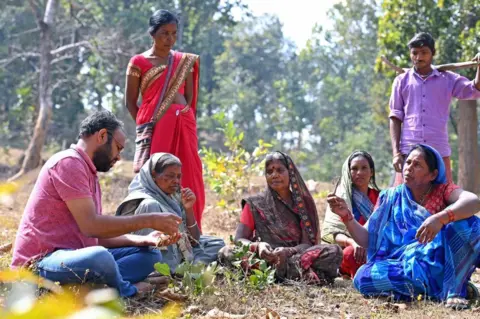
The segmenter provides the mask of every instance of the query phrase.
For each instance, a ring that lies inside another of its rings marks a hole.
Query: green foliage
[[[55,283],[40,278],[26,270],[5,270],[0,273],[0,282],[10,284],[10,290],[6,297],[6,307],[0,310],[0,317],[8,319],[33,318],[103,318],[107,319],[112,318],[119,318],[124,312],[124,304],[120,298],[116,289],[111,288],[91,290],[85,295],[80,298],[74,288],[62,288]],[[38,286],[49,290],[49,292],[44,292],[39,297]]]
[[[178,265],[175,271],[176,274],[182,277],[182,287],[185,291],[197,296],[207,294],[211,294],[215,291],[214,285],[217,274],[223,269],[216,262],[206,265],[202,263],[193,264],[191,263],[185,262],[179,265]]]
[[[186,292],[197,296],[206,294],[210,294],[214,292],[214,284],[217,274],[223,270],[216,262],[206,265],[202,263],[198,263],[194,264],[189,262],[183,262],[176,267],[175,271],[175,275],[181,277],[181,289]],[[164,276],[172,277],[170,267],[164,263],[156,263],[154,266],[155,270]]]
[[[169,265],[165,263],[155,263],[154,266],[155,270],[159,273],[164,276],[170,276],[171,274]]]
[[[258,257],[258,254],[249,250],[249,246],[236,241],[234,248],[232,264],[239,269],[243,270],[244,274],[247,279],[247,285],[251,288],[257,290],[262,290],[275,283],[275,269],[267,265],[266,261]]]
[[[53,112],[51,125],[47,133],[47,143],[64,148],[76,140],[78,123],[93,109],[110,108],[124,121],[129,141],[123,156],[129,159],[133,154],[134,123],[123,106],[125,83],[124,73],[130,57],[148,49],[152,41],[146,30],[148,19],[154,9],[166,8],[178,14],[180,22],[176,49],[201,55],[201,73],[197,123],[206,168],[206,180],[220,197],[220,206],[229,211],[234,211],[242,192],[249,189],[248,178],[243,167],[255,167],[258,159],[253,156],[257,148],[269,148],[257,141],[265,140],[294,157],[305,178],[313,178],[326,181],[339,174],[344,158],[356,148],[364,149],[374,155],[380,184],[387,184],[392,171],[388,125],[388,102],[391,84],[395,74],[380,63],[380,56],[385,55],[395,64],[406,67],[410,64],[406,42],[418,31],[429,31],[437,40],[436,64],[471,59],[477,51],[480,38],[480,1],[390,0],[348,0],[338,3],[329,11],[327,28],[315,27],[305,49],[299,50],[283,35],[281,20],[271,15],[253,17],[242,0],[122,1],[94,0],[60,1],[53,38],[55,48],[81,41],[89,41],[91,46],[67,51],[65,56],[56,56],[52,68]],[[24,148],[32,133],[38,108],[39,36],[33,13],[27,1],[8,1],[0,13],[0,145]],[[224,122],[232,121],[229,127],[220,124],[229,141],[218,133],[218,117],[213,114],[224,114]],[[456,123],[452,121],[451,140],[454,141]],[[234,20],[233,11],[240,12],[241,21]],[[451,158],[459,158],[455,146]],[[228,156],[220,157],[220,151],[228,152]],[[463,73],[471,77],[474,70]],[[454,105],[452,119],[457,111]]]
[[[388,129],[385,125],[388,116],[386,110],[388,106],[384,99],[378,99],[371,93],[377,83],[384,88],[389,88],[388,80],[374,72],[374,62],[378,53],[377,39],[378,21],[378,4],[374,1],[348,0],[334,6],[328,14],[333,26],[329,29],[315,28],[306,48],[299,53],[299,61],[303,72],[298,72],[302,78],[312,107],[309,116],[314,119],[309,135],[310,148],[304,147],[305,159],[302,164],[307,167],[308,177],[327,181],[340,174],[342,165],[347,156],[356,149],[362,149],[371,153],[375,160],[378,174],[387,182],[390,173],[388,135]],[[382,111],[378,113],[371,112],[377,109]]]
[[[217,113],[214,118],[221,124],[219,129],[224,135],[224,146],[228,149],[227,153],[215,151],[210,148],[202,148],[202,160],[205,166],[205,180],[220,199],[217,203],[218,207],[229,212],[238,212],[241,198],[250,189],[252,177],[262,175],[264,164],[264,156],[269,150],[272,145],[261,140],[258,140],[258,145],[252,153],[247,152],[242,145],[244,138],[244,132],[239,133],[232,120],[226,120],[224,113]]]

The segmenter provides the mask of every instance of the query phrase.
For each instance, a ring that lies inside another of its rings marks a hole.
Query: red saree
[[[194,207],[195,217],[199,228],[201,229],[201,219],[205,203],[205,193],[202,172],[202,164],[198,152],[198,143],[196,121],[196,112],[199,83],[199,56],[192,54],[173,51],[173,59],[171,75],[163,100],[159,109],[159,120],[155,125],[153,131],[150,154],[161,152],[172,153],[182,161],[182,187],[188,187],[194,192],[197,198]],[[136,125],[143,124],[151,120],[167,75],[166,65],[155,66],[142,55],[136,55],[130,61],[127,73],[140,76],[140,91],[142,100],[136,119]],[[172,103],[177,92],[184,94],[186,78],[192,71],[194,84],[192,101],[189,106]]]

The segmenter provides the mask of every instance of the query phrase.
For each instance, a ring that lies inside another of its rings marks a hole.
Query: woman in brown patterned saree
[[[250,247],[250,251],[254,251],[269,264],[276,268],[276,279],[304,280],[315,283],[331,283],[337,275],[338,268],[342,260],[342,251],[337,245],[323,244],[318,244],[320,239],[318,215],[314,201],[295,165],[289,156],[280,152],[275,152],[267,155],[265,167],[265,174],[268,187],[263,193],[242,200],[243,209],[234,240]],[[230,260],[232,255],[231,249],[225,248],[220,253],[220,260]]]
[[[201,219],[205,203],[205,195],[202,171],[202,165],[198,152],[198,143],[196,121],[197,100],[199,84],[199,55],[187,53],[172,50],[176,40],[178,19],[167,10],[158,10],[150,17],[149,26],[149,32],[153,40],[152,48],[131,58],[127,71],[125,97],[126,106],[137,125],[137,148],[141,149],[145,143],[149,145],[149,154],[141,156],[137,164],[137,158],[134,166],[139,170],[151,154],[162,152],[170,153],[178,157],[183,165],[182,187],[191,189],[197,198],[194,208],[195,219],[201,230]],[[153,123],[153,132],[146,134],[139,134],[139,130]],[[141,94],[141,105],[137,106],[137,101]]]

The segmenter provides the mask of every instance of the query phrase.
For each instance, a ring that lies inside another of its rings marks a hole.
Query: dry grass
[[[330,287],[316,287],[298,283],[291,285],[274,285],[263,291],[255,291],[240,283],[229,283],[219,276],[214,294],[200,297],[192,297],[183,306],[183,318],[201,318],[212,309],[217,308],[228,313],[243,315],[247,318],[265,318],[267,309],[275,310],[281,317],[292,318],[393,318],[397,317],[424,318],[478,318],[480,314],[480,305],[474,305],[470,310],[459,312],[446,309],[440,304],[427,301],[417,301],[406,304],[396,304],[378,299],[365,299],[352,288],[351,282],[339,279]],[[31,173],[22,182],[17,192],[7,199],[0,200],[0,245],[14,240],[15,235],[22,212],[39,170]],[[126,189],[133,175],[131,171],[131,163],[122,162],[111,172],[101,177],[104,213],[113,213],[126,194]],[[233,234],[238,217],[219,211],[214,207],[215,196],[207,192],[207,205],[204,215],[204,232],[222,237],[228,242],[230,234]],[[127,313],[133,317],[138,315],[159,313],[166,302],[160,298],[152,297],[144,301],[127,301]],[[333,186],[328,183],[322,183],[317,187],[318,193],[316,199],[320,220],[322,220],[326,205],[322,195]],[[11,252],[0,255],[0,269],[7,268],[11,259]],[[480,282],[480,275],[477,271],[473,278],[476,283]]]

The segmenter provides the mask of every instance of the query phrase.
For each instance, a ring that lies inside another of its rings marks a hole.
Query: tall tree
[[[303,73],[308,84],[308,98],[313,104],[316,111],[312,113],[316,121],[310,132],[310,139],[313,141],[308,163],[311,172],[315,170],[315,177],[326,181],[339,174],[343,163],[341,159],[345,158],[355,149],[365,149],[373,154],[376,160],[378,167],[382,167],[385,157],[385,144],[382,138],[385,132],[383,128],[376,123],[371,115],[372,100],[370,94],[371,85],[377,79],[374,73],[374,61],[378,53],[377,42],[378,19],[376,15],[378,9],[375,1],[349,0],[334,6],[328,15],[333,24],[331,29],[316,28],[306,48],[299,54],[305,65]]]
[[[154,10],[165,8],[178,14],[182,18],[183,30],[176,48],[200,54],[202,58],[201,101],[198,117],[213,110],[209,101],[215,82],[213,61],[223,50],[223,37],[235,23],[231,14],[234,7],[243,7],[237,0],[226,1],[214,0],[205,1],[187,0],[173,2],[148,0],[136,1],[125,0],[119,1],[97,0],[52,1],[53,22],[45,23],[45,12],[51,2],[34,0],[19,2],[10,0],[0,13],[0,91],[0,110],[6,110],[0,117],[0,131],[5,138],[0,143],[25,149],[31,139],[20,174],[39,164],[41,150],[44,144],[50,144],[49,150],[55,150],[76,139],[75,128],[84,114],[92,109],[109,108],[123,120],[130,135],[134,136],[134,124],[123,107],[124,75],[130,57],[149,48],[151,43],[148,27],[148,19]],[[127,143],[126,157],[133,155],[132,143]],[[50,54],[41,59],[41,52],[47,52],[46,47],[50,48]],[[44,92],[40,95],[40,83]]]
[[[213,91],[213,99],[218,107],[216,111],[224,111],[227,115],[235,120],[235,124],[245,133],[246,148],[251,151],[255,147],[258,137],[265,136],[276,136],[283,119],[278,105],[277,92],[274,84],[285,76],[285,54],[283,50],[284,40],[280,22],[277,17],[267,16],[250,19],[238,24],[230,35],[226,35],[225,50],[216,60],[215,68],[219,86]]]
[[[47,131],[51,120],[53,103],[52,100],[52,92],[54,88],[51,84],[52,63],[64,58],[72,58],[66,55],[70,50],[80,47],[89,45],[87,41],[73,42],[56,47],[53,47],[59,43],[62,43],[62,39],[55,39],[54,35],[58,6],[58,1],[54,0],[48,0],[44,8],[40,7],[38,3],[33,0],[29,0],[29,4],[40,33],[39,42],[39,52],[33,52],[24,50],[18,53],[16,57],[21,57],[26,54],[30,55],[32,54],[39,57],[38,68],[38,98],[39,110],[33,135],[25,154],[21,169],[12,179],[15,179],[38,166],[41,160],[41,152],[45,142]]]

